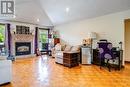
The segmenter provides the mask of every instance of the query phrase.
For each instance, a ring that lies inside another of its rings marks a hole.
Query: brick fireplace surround
[[[12,51],[11,49],[11,54],[15,55],[17,59],[18,58],[22,58],[29,57],[34,57],[35,56],[34,53],[34,35],[30,34],[13,34],[11,35],[12,37],[12,41],[11,39],[12,46],[11,44]],[[31,54],[22,55],[18,55],[16,56],[16,44],[17,42],[20,43],[18,42],[25,43],[23,42],[27,43],[31,43]]]

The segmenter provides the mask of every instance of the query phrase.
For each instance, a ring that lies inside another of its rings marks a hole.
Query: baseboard
[[[21,59],[32,58],[36,57],[36,55],[34,54],[29,54],[31,55],[27,55],[15,56],[16,61],[17,59]]]
[[[125,63],[130,63],[130,61],[125,61]]]
[[[3,86],[11,83],[12,82],[8,82],[0,84],[0,87],[4,87]]]
[[[124,64],[123,66],[122,64],[121,68],[125,68]]]

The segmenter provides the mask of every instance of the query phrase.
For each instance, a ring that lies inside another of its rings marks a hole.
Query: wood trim
[[[49,28],[39,28],[37,29],[44,30],[49,30]]]
[[[127,23],[130,22],[130,19],[125,19],[124,22],[124,51],[126,51],[126,37],[127,37],[126,34],[127,30],[126,32],[127,27]],[[126,54],[128,53],[125,52],[124,55],[126,59]],[[126,60],[125,63],[127,62]]]
[[[125,63],[130,63],[130,61],[125,61]]]
[[[127,21],[130,21],[130,19],[125,19],[125,23]]]

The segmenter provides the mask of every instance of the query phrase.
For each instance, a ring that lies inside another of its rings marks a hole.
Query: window
[[[5,38],[5,25],[4,24],[0,24],[0,56],[2,56],[6,55],[6,51],[5,42],[6,41]]]
[[[5,25],[1,24],[0,25],[0,44],[4,44],[5,40]]]
[[[48,31],[44,30],[43,29],[40,33],[40,41],[43,43],[48,43]]]

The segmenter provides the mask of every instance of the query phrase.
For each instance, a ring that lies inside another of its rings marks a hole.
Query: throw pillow
[[[62,45],[61,50],[64,51],[66,47],[66,45]]]
[[[70,51],[71,49],[73,47],[68,45],[66,46],[64,51]]]
[[[56,43],[55,50],[57,51],[61,51],[61,44],[59,42],[57,45]]]
[[[80,46],[73,46],[71,49],[71,51],[75,51],[73,52],[78,51],[80,50]]]

